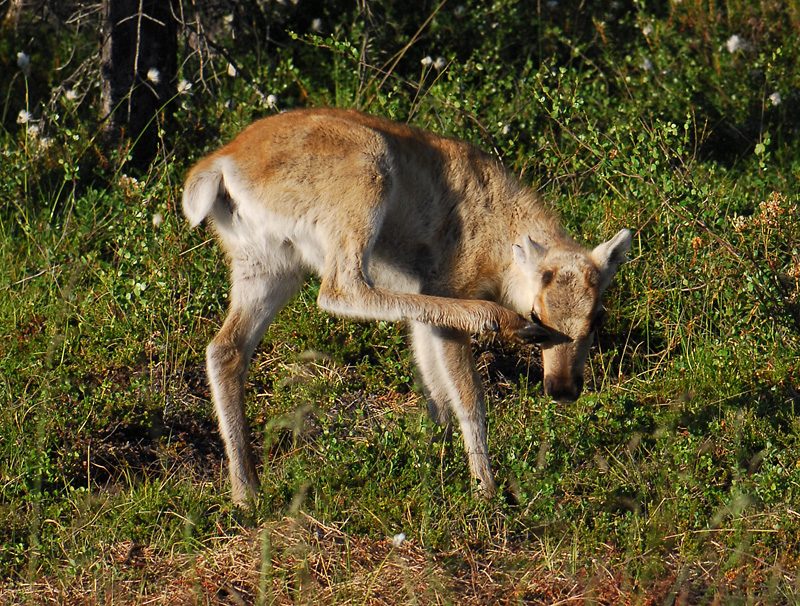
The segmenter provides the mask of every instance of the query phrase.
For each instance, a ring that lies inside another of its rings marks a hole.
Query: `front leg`
[[[478,494],[489,499],[496,493],[496,486],[492,472],[488,453],[485,400],[480,378],[476,369],[470,343],[469,333],[416,322],[412,324],[412,341],[416,360],[423,378],[429,400],[429,410],[437,423],[448,424],[446,406],[450,408],[458,421],[463,437],[472,477],[478,481]]]
[[[523,316],[492,301],[469,299],[458,299],[405,292],[374,286],[368,278],[360,255],[353,254],[352,258],[347,256],[332,260],[323,275],[318,298],[319,307],[336,315],[364,320],[398,321],[403,320],[428,324],[466,333],[495,332],[506,338],[518,337],[517,333],[530,324]]]

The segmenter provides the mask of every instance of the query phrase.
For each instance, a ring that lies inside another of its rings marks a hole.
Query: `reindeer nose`
[[[561,402],[572,402],[577,400],[581,393],[583,386],[583,378],[579,377],[571,381],[563,381],[546,378],[544,385],[546,394],[551,397],[556,401]]]

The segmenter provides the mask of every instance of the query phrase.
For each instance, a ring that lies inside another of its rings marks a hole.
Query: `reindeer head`
[[[621,230],[610,240],[589,251],[553,246],[549,250],[526,236],[513,246],[514,259],[529,281],[533,301],[530,316],[531,323],[517,333],[524,340],[540,343],[543,354],[545,392],[557,401],[574,401],[579,397],[583,386],[583,370],[594,334],[603,316],[601,296],[610,283],[631,247],[631,233],[627,230]]]

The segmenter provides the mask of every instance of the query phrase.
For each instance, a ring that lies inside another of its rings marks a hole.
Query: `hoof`
[[[497,488],[494,482],[489,483],[487,482],[480,482],[475,490],[476,495],[480,498],[488,501],[493,499],[497,494]]]

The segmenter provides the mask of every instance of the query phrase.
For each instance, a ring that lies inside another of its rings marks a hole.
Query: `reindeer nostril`
[[[550,379],[545,379],[544,384],[545,394],[549,396],[554,400],[560,402],[572,402],[577,400],[581,393],[583,386],[583,379],[579,378],[572,382],[560,382]]]

